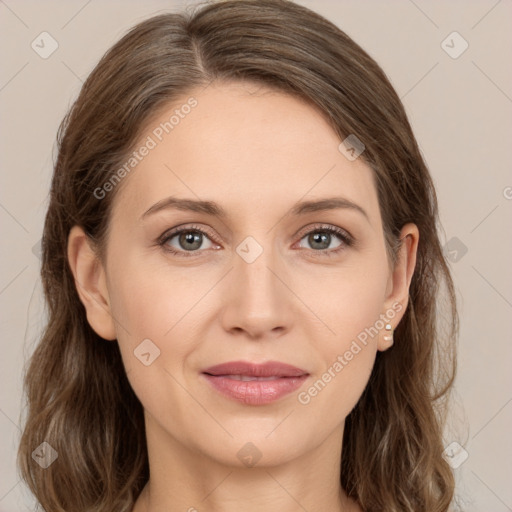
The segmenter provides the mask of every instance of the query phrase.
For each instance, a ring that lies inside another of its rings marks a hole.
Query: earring
[[[393,330],[391,324],[387,324],[385,325],[386,335],[384,335],[384,340],[387,342],[391,342],[392,345],[393,341]]]

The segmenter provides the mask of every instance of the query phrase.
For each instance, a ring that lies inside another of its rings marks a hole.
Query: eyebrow
[[[168,209],[172,209],[202,213],[224,219],[228,217],[227,212],[219,205],[212,201],[179,198],[171,196],[156,203],[152,206],[142,215],[141,220],[157,212]],[[347,209],[359,212],[370,222],[367,212],[362,207],[351,201],[345,198],[339,197],[330,197],[317,200],[304,201],[295,204],[289,212],[289,214],[298,216],[313,212],[325,211],[337,209]]]

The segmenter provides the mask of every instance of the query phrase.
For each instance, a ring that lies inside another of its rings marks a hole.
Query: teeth
[[[260,377],[241,375],[226,375],[224,376],[233,380],[246,381],[255,381],[253,380],[263,381],[274,380],[279,378],[281,378],[276,376],[264,377]]]

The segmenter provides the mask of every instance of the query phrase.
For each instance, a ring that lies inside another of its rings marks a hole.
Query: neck
[[[148,451],[151,477],[136,503],[133,512],[201,512],[205,511],[240,512],[253,512],[269,509],[291,512],[322,510],[345,512],[356,512],[361,510],[352,500],[348,499],[340,484],[340,466],[343,429],[336,431],[314,450],[282,463],[265,466],[244,467],[223,464],[201,453],[191,450],[159,429],[154,424],[146,430],[148,434]]]

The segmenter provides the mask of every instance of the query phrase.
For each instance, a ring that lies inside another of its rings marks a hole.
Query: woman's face
[[[148,125],[137,146],[137,165],[122,174],[113,207],[104,265],[100,267],[97,282],[110,315],[103,314],[97,304],[87,305],[89,322],[103,337],[117,338],[130,383],[145,409],[148,437],[230,465],[276,465],[318,448],[331,438],[338,448],[345,418],[354,407],[367,384],[377,351],[388,349],[383,326],[389,320],[395,329],[406,308],[411,258],[393,272],[387,258],[377,194],[370,168],[360,159],[339,150],[340,140],[315,108],[287,95],[250,84],[217,82],[172,104]],[[243,361],[250,365],[219,369],[209,376],[204,372],[219,364]],[[298,368],[294,378],[288,368],[257,366],[274,361]],[[178,226],[185,234],[173,233]],[[112,193],[108,185],[101,190]]]

